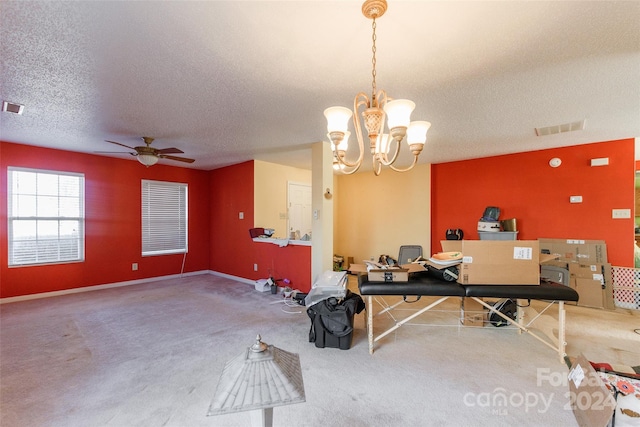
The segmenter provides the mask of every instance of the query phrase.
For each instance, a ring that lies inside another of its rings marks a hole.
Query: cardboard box
[[[534,240],[500,241],[484,240],[463,240],[459,241],[440,241],[444,252],[459,251],[463,252],[463,262],[460,266],[460,272],[458,283],[465,284],[525,285],[539,285],[540,271],[539,261],[540,257],[538,241]]]
[[[613,282],[611,264],[591,264],[569,263],[568,268],[570,276],[570,286],[578,292],[579,298],[577,305],[596,308],[615,309],[615,303],[613,297]]]
[[[370,270],[368,273],[368,277],[369,281],[390,282],[407,282],[409,278],[409,270],[404,268],[400,269],[390,269]]]
[[[441,244],[442,252],[462,252],[462,244],[465,240],[441,240],[440,242]]]
[[[615,310],[615,304],[613,296],[613,281],[611,265],[607,263],[607,253],[605,241],[599,240],[555,239],[540,238],[541,257],[550,254],[555,255],[555,259],[544,262],[545,266],[567,269],[570,273],[569,286],[576,290],[579,294],[578,306],[583,306]]]
[[[417,264],[405,264],[401,265],[401,269],[407,269],[409,273],[413,273],[422,272],[426,271],[426,268],[420,264],[416,263]],[[351,274],[368,273],[367,266],[366,264],[350,264],[348,272]]]
[[[466,297],[462,297],[461,300],[460,311],[461,309],[461,316],[460,321],[463,326],[480,327],[484,326],[485,316],[484,307],[479,303],[471,298]]]
[[[609,425],[616,407],[616,402],[612,394],[607,388],[586,358],[581,354],[575,360],[568,375],[569,385],[569,401],[579,426],[584,427],[604,427]]]
[[[554,254],[557,258],[557,262],[562,263],[577,262],[585,264],[603,263],[607,263],[607,254],[605,241],[599,240],[562,239],[554,239],[540,238],[539,241],[541,254]]]

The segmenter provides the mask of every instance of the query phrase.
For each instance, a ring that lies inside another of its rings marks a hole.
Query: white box
[[[255,287],[256,291],[263,292],[265,292],[270,291],[271,283],[270,279],[257,279],[255,283]]]
[[[479,221],[477,231],[482,232],[499,232],[501,229],[501,225],[499,221]]]

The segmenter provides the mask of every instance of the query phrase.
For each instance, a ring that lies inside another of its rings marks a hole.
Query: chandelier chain
[[[372,61],[372,106],[375,105],[376,94],[377,90],[376,81],[376,21],[375,16],[372,20]]]

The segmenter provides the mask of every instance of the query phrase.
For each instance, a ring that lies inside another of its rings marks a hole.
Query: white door
[[[302,238],[306,233],[311,235],[312,225],[312,194],[311,185],[294,183],[288,182],[288,196],[289,222],[288,227],[289,233],[299,231]]]

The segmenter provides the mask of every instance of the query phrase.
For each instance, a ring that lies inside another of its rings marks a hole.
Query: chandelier
[[[376,81],[376,19],[382,16],[387,8],[387,0],[365,0],[362,6],[362,12],[365,17],[372,20],[372,93],[370,98],[362,91],[355,96],[353,110],[339,106],[327,108],[324,112],[327,122],[327,128],[333,154],[334,169],[338,170],[345,174],[355,173],[361,165],[364,157],[363,129],[358,112],[363,107],[362,116],[368,136],[375,176],[379,175],[384,165],[398,172],[410,171],[415,165],[426,141],[426,134],[432,123],[425,121],[410,121],[410,116],[415,107],[415,103],[406,99],[390,99],[384,90],[377,90]],[[352,116],[359,149],[359,156],[354,162],[346,159],[349,138],[351,134],[348,130],[348,122]],[[414,161],[404,169],[394,166],[400,151],[401,144],[405,136]],[[388,132],[385,134],[385,118]]]

